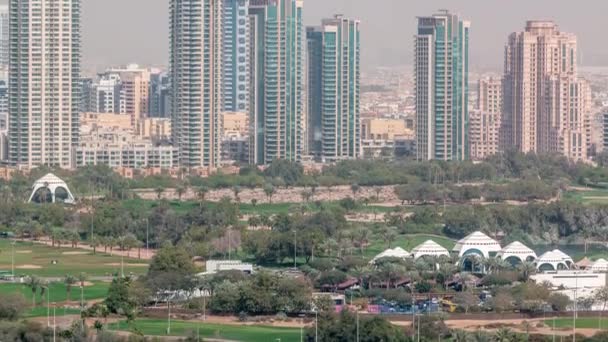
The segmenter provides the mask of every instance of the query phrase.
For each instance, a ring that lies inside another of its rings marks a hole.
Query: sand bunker
[[[67,251],[69,252],[64,252],[61,254],[66,255],[84,255],[89,254],[89,252],[81,251]]]
[[[32,250],[18,250],[20,251],[15,251],[16,254],[31,254],[32,252]]]
[[[15,268],[20,269],[41,269],[42,267],[38,265],[24,264],[26,265],[19,265],[15,266]]]
[[[148,264],[129,263],[124,263],[124,266],[127,267],[148,267]],[[121,263],[106,263],[105,265],[107,266],[120,267],[121,265]]]

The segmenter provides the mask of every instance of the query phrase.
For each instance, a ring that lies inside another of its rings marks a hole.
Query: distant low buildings
[[[415,153],[415,144],[414,131],[407,127],[406,121],[401,119],[375,118],[363,118],[361,124],[361,132],[362,136],[361,143],[362,155],[366,158],[376,158],[385,155],[406,155]]]

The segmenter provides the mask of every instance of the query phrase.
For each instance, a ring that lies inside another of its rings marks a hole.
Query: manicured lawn
[[[51,307],[48,312],[46,306],[39,306],[32,310],[26,310],[23,313],[23,318],[29,318],[46,317],[50,313],[50,320],[52,325],[53,308]],[[59,316],[74,315],[80,315],[80,309],[61,307],[57,307],[55,310],[55,315],[59,317]]]
[[[592,318],[580,318],[576,319],[576,327],[583,329],[597,329],[599,328],[604,329],[608,328],[608,318],[602,318],[600,322],[599,317],[595,318],[591,317]],[[566,328],[572,328],[573,324],[573,318],[559,318],[555,319],[555,329]],[[553,327],[553,320],[545,320],[545,325],[549,327]]]
[[[564,198],[568,199],[587,204],[604,204],[608,203],[608,190],[602,189],[596,189],[598,190],[582,191],[569,191],[565,193]]]
[[[400,247],[408,251],[410,251],[418,245],[428,240],[432,240],[451,251],[456,242],[446,237],[431,235],[415,234],[413,235],[399,235],[391,244],[391,248]],[[388,248],[387,244],[381,240],[375,240],[365,251],[365,257],[372,258]]]
[[[263,326],[248,326],[244,325],[240,326],[231,325],[209,324],[201,322],[171,321],[171,333],[167,335],[167,320],[161,320],[141,319],[134,323],[136,329],[145,335],[152,336],[196,336],[197,328],[201,338],[215,338],[239,341],[254,342],[280,341],[283,342],[296,342],[300,341],[300,329],[271,327]],[[131,330],[126,321],[120,321],[122,322],[110,324],[108,329],[127,331]]]
[[[85,301],[105,298],[110,284],[103,282],[93,282],[91,286],[84,286],[83,297]],[[27,303],[31,305],[33,296],[31,288],[24,284],[3,283],[5,284],[0,284],[0,293],[4,294],[9,293],[21,293],[26,298]],[[49,296],[48,300],[51,302],[63,302],[67,300],[67,293],[65,284],[58,282],[51,282],[47,293]],[[71,288],[70,300],[75,301],[79,301],[81,297],[80,283]],[[40,293],[40,289],[38,289],[35,296],[37,305],[46,305],[46,296],[44,299],[44,304]]]
[[[45,277],[64,277],[67,273],[75,276],[82,272],[90,276],[109,276],[121,271],[121,258],[98,252],[95,256],[91,251],[67,248],[57,248],[29,242],[16,242],[14,248],[15,275],[35,275]],[[0,271],[11,271],[12,259],[13,254],[10,240],[0,239]],[[125,273],[143,274],[147,271],[147,267],[138,265],[147,264],[147,261],[130,258],[124,258],[124,269]],[[58,262],[52,265],[53,260]],[[133,251],[133,256],[138,252]]]

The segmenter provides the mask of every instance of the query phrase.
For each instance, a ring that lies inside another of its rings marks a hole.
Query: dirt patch
[[[31,254],[32,252],[32,250],[18,250],[20,251],[15,251],[16,254]]]
[[[67,251],[69,252],[64,252],[61,254],[66,255],[84,255],[89,254],[89,252],[81,251]]]
[[[146,267],[150,266],[148,264],[130,263],[124,263],[124,266],[127,267]],[[117,267],[121,266],[121,263],[107,263],[103,265]]]
[[[42,267],[38,265],[26,264],[22,265],[18,265],[14,267],[17,269],[41,269]]]

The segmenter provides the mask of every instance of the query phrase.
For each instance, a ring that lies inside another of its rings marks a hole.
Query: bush
[[[5,320],[14,321],[19,319],[22,315],[23,311],[27,304],[26,300],[22,294],[18,293],[19,294],[0,294],[0,319]]]

